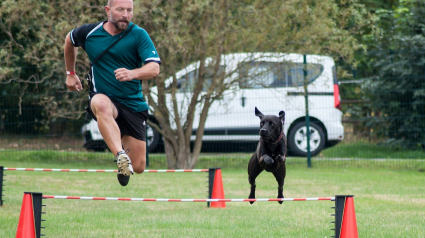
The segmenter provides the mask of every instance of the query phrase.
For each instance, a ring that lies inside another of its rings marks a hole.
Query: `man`
[[[86,24],[73,30],[66,35],[64,51],[67,74],[66,85],[70,91],[82,91],[82,85],[79,78],[75,73],[75,65],[78,47],[82,47],[86,51],[91,63],[105,50],[122,35],[129,31],[122,39],[95,62],[91,71],[92,79],[90,83],[90,98],[88,110],[98,123],[99,130],[110,150],[115,155],[118,169],[117,177],[120,184],[126,187],[133,172],[142,173],[146,165],[146,121],[148,117],[148,107],[141,91],[141,80],[148,80],[158,76],[160,71],[159,66],[161,62],[156,50],[149,36],[145,30],[136,25],[132,28],[133,0],[109,0],[105,9],[108,17],[107,21],[91,24]]]

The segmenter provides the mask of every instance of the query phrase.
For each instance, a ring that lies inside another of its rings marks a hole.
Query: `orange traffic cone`
[[[28,193],[25,193],[23,199],[20,215],[17,231],[16,236],[16,238],[34,238],[36,237],[35,230],[35,222],[34,215],[32,198],[32,194]]]
[[[345,205],[341,228],[341,233],[340,238],[358,238],[358,233],[356,219],[354,205],[353,197],[346,197]]]
[[[225,198],[223,184],[222,182],[221,169],[217,169],[215,172],[213,188],[212,193],[211,199],[223,199]],[[226,207],[226,203],[224,202],[211,202],[211,207],[214,208],[224,208]]]

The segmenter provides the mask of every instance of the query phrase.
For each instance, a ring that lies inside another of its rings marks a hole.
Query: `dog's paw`
[[[268,166],[272,165],[276,162],[270,157],[266,157],[264,160],[264,161],[267,167]]]
[[[278,198],[284,198],[284,196],[282,195],[280,196],[276,197]],[[282,204],[284,202],[282,201],[278,201],[279,204]]]
[[[279,164],[283,164],[286,160],[286,156],[284,155],[282,156],[280,155],[276,157],[276,159]]]
[[[255,195],[250,194],[248,198],[249,199],[255,199]],[[253,204],[255,202],[253,201],[249,201],[250,204]]]

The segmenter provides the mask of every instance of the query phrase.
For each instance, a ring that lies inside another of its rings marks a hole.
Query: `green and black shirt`
[[[114,71],[119,68],[125,68],[131,70],[136,69],[149,62],[162,63],[153,43],[145,30],[135,25],[131,31],[115,45],[104,54],[95,64],[92,69],[92,90],[96,93],[101,93],[106,95],[113,100],[123,104],[130,108],[135,112],[139,112],[148,110],[148,106],[143,97],[140,79],[126,82],[121,82],[115,78]],[[125,31],[113,36],[108,33],[103,27],[106,21],[93,24],[86,24],[74,29],[70,33],[71,41],[75,47],[82,47],[86,52],[91,62],[92,62],[106,49],[122,35]],[[130,22],[129,26],[135,23]]]

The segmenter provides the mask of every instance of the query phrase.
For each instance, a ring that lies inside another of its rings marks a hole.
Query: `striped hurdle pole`
[[[40,168],[11,168],[0,166],[0,206],[4,205],[2,200],[3,194],[3,181],[4,171],[29,171],[50,172],[106,172],[117,173],[119,170],[112,170],[90,169],[62,169]],[[144,170],[144,173],[167,173],[171,172],[176,173],[201,172],[209,172],[208,179],[208,198],[211,199],[213,194],[214,188],[214,182],[216,171],[221,168],[210,168],[208,169],[170,169],[148,170]],[[210,207],[210,202],[207,202],[207,206]]]
[[[35,237],[39,238],[40,234],[41,224],[41,217],[41,213],[46,214],[42,210],[42,205],[40,201],[41,199],[65,199],[78,200],[123,201],[155,202],[233,202],[257,202],[296,201],[335,201],[335,214],[331,214],[335,217],[335,230],[335,238],[358,238],[357,228],[354,210],[353,195],[337,195],[334,197],[321,197],[299,198],[270,198],[248,199],[181,199],[159,198],[131,198],[109,197],[94,197],[74,196],[52,195],[43,195],[40,193],[29,193],[25,192],[24,199],[27,194],[31,194],[37,202],[33,202],[33,213],[21,213],[18,228],[18,232],[25,233],[22,229],[26,229],[21,225],[21,221],[34,217],[35,222],[30,222],[30,224],[35,224]]]
[[[117,170],[109,170],[89,169],[59,169],[39,168],[7,168],[0,167],[4,169],[2,170],[9,171],[33,171],[54,172],[111,172],[116,173],[119,171]],[[170,170],[166,169],[168,170],[144,170],[144,173],[152,173],[171,172],[207,172],[210,170],[208,169],[174,169]]]
[[[48,195],[44,195],[42,199],[63,199],[86,200],[100,200],[123,201],[128,201],[151,202],[264,202],[287,201],[334,201],[336,197],[325,197],[303,198],[270,198],[248,199],[181,199],[159,198],[130,198],[108,197],[95,197],[73,196],[68,196]]]

